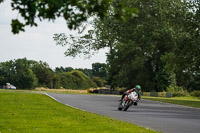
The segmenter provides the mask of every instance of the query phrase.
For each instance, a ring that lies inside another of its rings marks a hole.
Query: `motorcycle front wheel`
[[[121,101],[119,104],[118,110],[120,110],[120,112],[123,108],[122,103]]]

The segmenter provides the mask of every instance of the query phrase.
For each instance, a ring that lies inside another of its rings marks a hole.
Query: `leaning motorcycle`
[[[128,111],[126,110],[132,105],[137,105],[138,95],[135,91],[133,92],[132,92],[124,97],[120,103],[119,104],[118,110]]]

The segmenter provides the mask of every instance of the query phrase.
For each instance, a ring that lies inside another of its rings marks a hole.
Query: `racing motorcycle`
[[[128,111],[126,110],[132,105],[137,105],[138,95],[134,90],[133,92],[132,92],[125,96],[119,104],[118,110]]]

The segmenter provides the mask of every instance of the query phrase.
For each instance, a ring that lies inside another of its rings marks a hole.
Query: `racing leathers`
[[[141,90],[138,91],[138,90],[134,88],[129,90],[128,90],[125,92],[123,94],[120,101],[122,101],[124,97],[134,91],[138,94],[138,96],[137,103],[141,98]]]

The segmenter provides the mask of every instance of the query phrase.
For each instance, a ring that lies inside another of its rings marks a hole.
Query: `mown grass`
[[[35,93],[31,93],[20,91],[16,91],[12,90],[10,91],[4,90],[0,90],[0,132],[3,133],[11,132],[14,133],[35,133],[33,132],[64,133],[126,133],[155,133],[155,131],[150,130],[143,127],[140,127],[133,124],[117,120],[107,117],[78,110],[57,102],[54,100],[43,94]]]
[[[79,90],[65,89],[54,89],[40,88],[36,88],[30,91],[43,92],[49,92],[53,93],[51,92],[55,93],[70,94],[87,94],[87,90]]]
[[[191,107],[200,108],[200,98],[194,97],[174,97],[170,98],[154,97],[142,96],[142,98],[155,101],[170,103],[175,104],[187,106]]]

